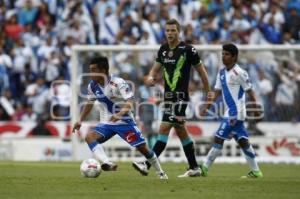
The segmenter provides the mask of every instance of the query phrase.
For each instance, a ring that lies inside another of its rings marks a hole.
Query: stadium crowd
[[[182,25],[182,39],[188,43],[196,44],[221,44],[228,41],[238,44],[280,44],[291,45],[300,43],[300,0],[204,0],[200,1],[186,0],[121,0],[117,1],[97,0],[1,0],[0,8],[0,120],[35,121],[39,119],[50,120],[60,120],[68,114],[71,101],[70,92],[70,85],[63,82],[70,80],[71,65],[70,61],[72,45],[77,44],[150,45],[161,44],[165,41],[163,28],[166,21],[171,18],[177,18]],[[271,51],[258,52],[248,52],[241,56],[240,62],[249,72],[259,97],[264,104],[266,121],[300,121],[300,77],[299,52],[293,51],[288,51],[278,54]],[[124,77],[133,80],[138,87],[137,92],[140,101],[150,100],[156,101],[148,97],[151,90],[143,85],[141,77],[148,71],[155,59],[153,54],[141,53],[137,56],[122,52],[113,55],[110,61],[115,67],[113,72]],[[215,79],[220,64],[219,51],[199,52],[208,70],[211,85],[214,85]],[[191,85],[191,101],[197,102],[202,97],[200,80],[195,75]],[[51,118],[51,111],[58,117]]]

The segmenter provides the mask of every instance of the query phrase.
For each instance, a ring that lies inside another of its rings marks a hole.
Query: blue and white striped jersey
[[[245,91],[251,90],[252,86],[250,81],[248,73],[237,64],[230,70],[228,72],[225,67],[220,70],[217,76],[215,87],[216,90],[222,90],[222,94],[225,107],[225,111],[224,116],[226,118],[235,118],[239,120],[245,120],[246,116],[246,112]]]
[[[131,124],[135,124],[134,118],[132,112],[130,112],[126,115],[125,115],[123,119],[116,122],[111,122],[109,121],[112,115],[118,112],[124,103],[129,99],[134,98],[134,94],[129,84],[122,78],[110,75],[107,82],[104,87],[103,87],[95,81],[91,80],[88,86],[88,101],[95,101],[97,100],[100,104],[100,122],[106,124],[125,124],[123,123]]]

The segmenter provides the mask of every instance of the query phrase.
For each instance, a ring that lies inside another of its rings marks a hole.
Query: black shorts
[[[172,102],[165,101],[164,104],[164,109],[163,113],[162,122],[180,125],[183,125],[185,122],[186,113],[186,109],[188,105],[188,101],[184,101]],[[181,118],[178,121],[177,117]]]

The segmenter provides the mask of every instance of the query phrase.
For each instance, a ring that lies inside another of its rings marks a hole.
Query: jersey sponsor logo
[[[220,77],[222,81],[224,79],[224,75],[222,75]]]
[[[130,131],[131,132],[128,132],[125,134],[125,138],[128,143],[131,143],[137,141],[138,139],[137,134],[136,136],[135,132]]]
[[[101,92],[97,90],[95,93],[95,94],[98,98],[100,96],[101,98]]]
[[[171,63],[171,64],[175,64],[176,60],[174,59],[164,58],[163,62],[166,64]]]
[[[173,116],[169,116],[169,120],[172,121],[176,120],[175,119],[175,117]]]

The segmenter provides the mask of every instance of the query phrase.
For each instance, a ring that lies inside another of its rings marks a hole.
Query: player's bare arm
[[[208,93],[210,91],[210,87],[209,83],[208,76],[207,72],[203,63],[202,62],[198,64],[195,68],[196,70],[199,74],[201,78],[203,84],[204,90],[204,91]]]
[[[207,97],[205,104],[200,113],[201,116],[204,116],[205,115],[207,111],[210,107],[215,101],[222,93],[222,91],[220,90],[217,90],[209,92],[209,96],[208,94]]]
[[[252,105],[251,109],[252,108],[255,110],[257,111],[254,111],[254,115],[258,117],[261,116],[261,112],[256,108],[260,108],[257,106],[257,101],[255,93],[251,88],[250,90],[246,91],[247,94],[249,98],[249,102],[250,101]]]
[[[81,126],[81,122],[85,120],[85,119],[92,109],[92,108],[94,104],[94,102],[92,101],[88,101],[84,106],[82,112],[81,112],[79,121],[76,122],[73,127],[72,131],[73,133],[77,130],[79,130]]]
[[[148,75],[146,76],[144,81],[145,85],[150,86],[154,86],[156,82],[156,77],[159,72],[161,68],[161,64],[159,62],[155,62]]]
[[[132,110],[134,102],[133,99],[128,99],[130,100],[127,100],[119,112],[115,114],[111,117],[110,121],[115,122],[119,120],[126,114],[130,111]]]

